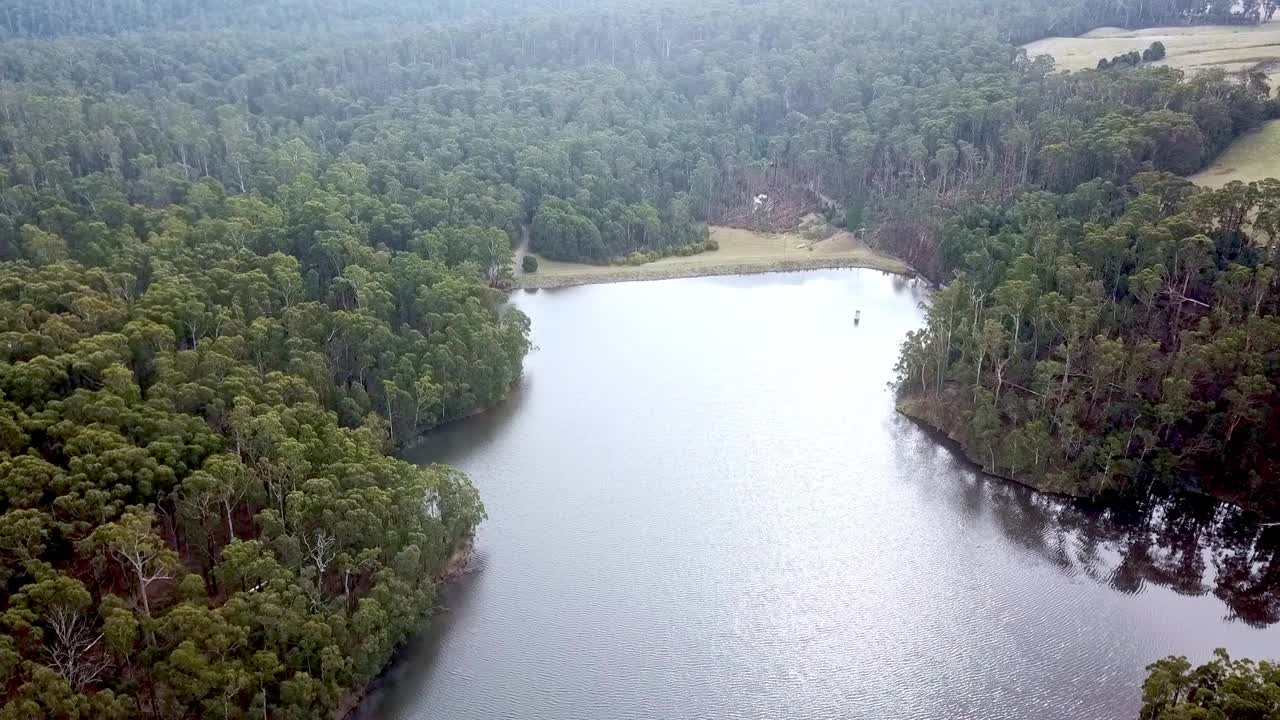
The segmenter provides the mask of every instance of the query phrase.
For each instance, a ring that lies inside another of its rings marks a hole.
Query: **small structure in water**
[[[860,322],[860,310],[855,310],[855,314],[854,321],[855,325],[859,324]]]

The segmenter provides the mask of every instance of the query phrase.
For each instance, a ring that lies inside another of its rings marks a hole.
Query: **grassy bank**
[[[1262,127],[1239,138],[1208,167],[1187,179],[1205,187],[1220,188],[1232,181],[1238,180],[1246,183],[1280,176],[1280,120],[1266,122]]]
[[[1280,22],[1269,22],[1258,25],[1209,25],[1178,27],[1157,27],[1134,30],[1115,28],[1099,28],[1078,37],[1049,37],[1023,46],[1031,57],[1044,54],[1053,56],[1057,67],[1063,70],[1081,70],[1096,67],[1099,59],[1108,58],[1134,50],[1141,51],[1157,40],[1166,45],[1166,58],[1153,64],[1171,66],[1191,72],[1212,68],[1233,72],[1258,69],[1266,73],[1273,86],[1280,80]]]
[[[901,261],[876,252],[847,232],[837,232],[824,239],[815,240],[800,233],[764,233],[736,228],[713,227],[710,234],[719,244],[719,250],[683,257],[675,256],[640,265],[593,265],[555,261],[539,257],[539,268],[536,273],[518,274],[515,279],[517,288],[551,288],[590,284],[718,275],[746,274],[845,267],[861,267],[909,275],[912,269]]]

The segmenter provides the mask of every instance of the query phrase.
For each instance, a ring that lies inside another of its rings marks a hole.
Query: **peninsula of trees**
[[[903,409],[947,431],[986,470],[1048,490],[1078,495],[1147,491],[1152,485],[1207,492],[1268,513],[1280,510],[1280,477],[1276,466],[1280,370],[1280,323],[1276,271],[1280,210],[1280,180],[1208,191],[1164,173],[1143,173],[1122,186],[1097,179],[1065,194],[1028,193],[1011,205],[973,208],[947,222],[941,254],[954,276],[933,298],[926,327],[908,336],[899,365]]]
[[[766,193],[773,208],[823,208],[944,285],[900,362],[904,407],[951,431],[988,470],[1078,495],[1161,485],[1195,488],[1268,510],[1276,503],[1278,333],[1274,267],[1280,184],[1201,191],[1174,177],[1197,170],[1240,135],[1279,113],[1263,75],[1195,74],[1144,65],[1065,75],[1016,47],[1035,38],[1107,25],[1263,21],[1275,3],[1168,0],[781,0],[686,2],[291,0],[14,0],[0,16],[0,718],[316,718],[329,716],[385,665],[393,649],[431,612],[435,580],[484,514],[474,488],[452,469],[414,467],[387,455],[432,427],[498,402],[518,377],[529,344],[527,319],[501,302],[512,277],[512,241],[526,232],[544,257],[598,262],[703,249],[707,223],[776,224],[752,199]]]

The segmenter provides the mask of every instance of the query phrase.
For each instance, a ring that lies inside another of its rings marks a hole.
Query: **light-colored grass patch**
[[[1045,54],[1053,56],[1057,68],[1064,70],[1079,70],[1097,67],[1098,59],[1109,58],[1134,50],[1142,51],[1156,41],[1163,42],[1167,51],[1166,59],[1153,64],[1176,67],[1190,72],[1201,69],[1219,67],[1230,72],[1257,68],[1267,73],[1272,86],[1276,87],[1280,74],[1274,66],[1280,62],[1280,21],[1272,21],[1261,25],[1160,27],[1132,30],[1116,28],[1099,28],[1079,37],[1050,37],[1023,46],[1030,57]]]
[[[875,252],[848,232],[838,232],[825,239],[814,242],[798,232],[774,234],[727,227],[711,227],[711,237],[719,243],[721,249],[684,257],[674,256],[637,266],[617,265],[599,266],[550,260],[540,257],[538,272],[516,277],[517,286],[524,288],[545,288],[587,284],[712,275],[745,274],[794,270],[842,267],[863,267],[910,275],[911,270],[904,262]]]
[[[1247,183],[1271,177],[1280,177],[1280,119],[1266,122],[1261,128],[1240,137],[1207,168],[1189,177],[1192,182],[1205,187],[1219,188],[1234,180]]]

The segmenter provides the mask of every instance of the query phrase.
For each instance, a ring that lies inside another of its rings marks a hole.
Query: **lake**
[[[979,473],[931,434],[894,412],[890,382],[900,341],[922,322],[923,285],[865,269],[589,286],[518,294],[512,300],[532,318],[535,349],[514,397],[493,412],[436,431],[412,459],[453,463],[471,474],[488,508],[469,573],[445,592],[446,611],[403,652],[361,709],[361,717],[394,720],[602,720],[926,718],[1136,718],[1145,665],[1171,652],[1203,662],[1218,645],[1255,659],[1280,655],[1280,538],[1232,508],[1201,501],[1152,501],[1108,509],[1048,496]]]

